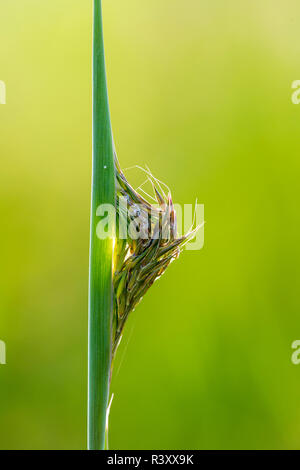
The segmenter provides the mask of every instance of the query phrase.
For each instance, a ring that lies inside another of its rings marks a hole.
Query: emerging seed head
[[[196,228],[178,239],[176,214],[170,193],[167,198],[151,174],[149,180],[151,181],[158,204],[158,208],[146,200],[129,184],[122,171],[115,154],[117,202],[117,231],[114,264],[115,268],[113,280],[114,290],[113,353],[113,357],[121,338],[125,323],[130,313],[134,310],[150,287],[165,271],[170,263],[178,257],[184,244],[195,236]],[[126,212],[119,201],[122,197],[130,209]],[[127,234],[126,239],[120,236],[120,231]]]

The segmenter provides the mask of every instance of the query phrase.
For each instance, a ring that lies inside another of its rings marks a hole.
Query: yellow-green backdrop
[[[148,165],[155,174],[171,186],[176,203],[192,203],[196,198],[205,205],[205,247],[199,252],[188,251],[151,290],[131,317],[119,352],[112,387],[115,396],[110,416],[110,446],[114,449],[179,449],[300,448],[300,367],[291,363],[291,343],[300,337],[299,298],[299,237],[300,107],[291,103],[292,82],[300,78],[299,0],[103,0],[108,81],[113,130],[121,166]],[[87,310],[88,258],[91,163],[91,82],[92,0],[0,0],[0,78],[7,86],[7,105],[0,105],[0,261],[0,338],[7,344],[7,365],[0,365],[0,449],[80,449],[86,446]],[[132,169],[126,175],[136,184],[143,176]]]

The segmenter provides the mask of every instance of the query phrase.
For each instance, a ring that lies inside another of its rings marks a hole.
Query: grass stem
[[[101,4],[101,0],[94,0],[93,63],[93,159],[92,182],[90,256],[89,291],[89,346],[88,369],[88,449],[93,450],[105,449],[105,437],[106,415],[108,405],[112,347],[113,286],[112,281],[113,235],[103,240],[99,239],[96,234],[97,224],[96,210],[102,204],[115,204],[115,173],[112,136],[106,80]]]

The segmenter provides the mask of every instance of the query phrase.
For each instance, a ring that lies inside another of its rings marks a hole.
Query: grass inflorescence
[[[178,257],[185,243],[195,236],[195,229],[182,236],[178,237],[177,232],[177,218],[170,192],[166,195],[160,182],[148,171],[148,178],[152,185],[157,204],[151,204],[130,185],[121,169],[115,156],[116,173],[117,215],[118,219],[117,228],[117,234],[121,230],[128,234],[127,239],[116,237],[113,282],[114,290],[113,341],[112,351],[114,355],[120,340],[128,316],[140,302],[153,283],[163,275],[170,263]],[[119,201],[126,201],[126,211],[123,206]],[[133,227],[132,236],[128,227]]]

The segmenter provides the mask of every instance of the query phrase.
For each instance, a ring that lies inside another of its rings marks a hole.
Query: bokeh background
[[[299,0],[209,0],[104,0],[105,41],[112,122],[117,150],[122,166],[149,165],[154,174],[171,186],[176,203],[205,203],[205,245],[201,251],[186,251],[151,290],[131,318],[118,355],[112,388],[115,395],[110,418],[110,447],[114,449],[300,449],[300,366],[291,364],[292,342],[300,337],[299,296],[299,241],[300,107],[291,103],[291,83],[300,77]],[[0,449],[84,449],[86,444],[87,312],[88,258],[91,163],[91,82],[92,0],[0,0],[0,77],[7,85],[7,105],[0,105],[0,220],[0,338],[7,343],[7,365],[0,367]],[[144,177],[134,169],[126,174],[135,185]]]

